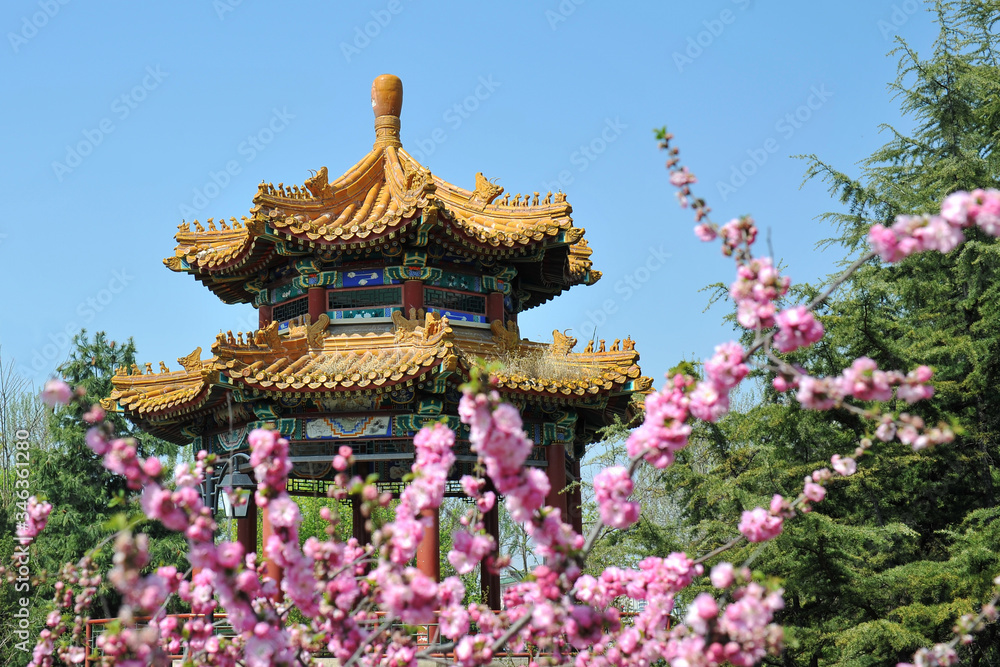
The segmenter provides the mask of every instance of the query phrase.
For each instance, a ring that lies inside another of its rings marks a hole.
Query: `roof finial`
[[[398,77],[390,74],[384,74],[379,76],[373,81],[371,94],[373,111],[375,115],[375,130],[376,134],[375,149],[390,146],[401,147],[400,136],[400,116],[403,95],[402,82]]]

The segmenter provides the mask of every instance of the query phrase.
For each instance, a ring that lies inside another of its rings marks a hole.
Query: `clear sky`
[[[795,282],[825,276],[840,257],[836,252],[816,253],[813,245],[832,231],[814,217],[837,206],[819,181],[801,185],[805,163],[790,156],[812,152],[848,172],[888,138],[877,126],[902,122],[886,85],[895,78],[894,34],[926,52],[937,30],[916,0],[842,0],[838,2],[759,2],[755,0],[676,2],[367,0],[363,2],[265,2],[261,0],[146,2],[59,0],[7,0],[0,9],[1,161],[6,204],[0,219],[0,264],[3,280],[0,353],[38,384],[48,377],[69,352],[68,333],[103,330],[113,339],[135,338],[141,362],[174,361],[200,345],[206,354],[219,329],[246,330],[257,323],[250,305],[226,306],[192,278],[164,268],[180,221],[246,215],[260,180],[301,184],[311,170],[327,165],[333,180],[370,150],[373,139],[370,84],[377,74],[394,73],[403,80],[402,144],[438,176],[471,190],[478,170],[513,193],[562,188],[573,206],[575,225],[585,227],[602,280],[592,287],[579,286],[520,318],[522,336],[550,341],[552,329],[572,328],[577,338],[635,338],[645,373],[658,381],[681,358],[702,358],[733,333],[722,322],[725,304],[705,312],[708,283],[731,280],[733,268],[714,247],[696,242],[689,213],[677,208],[652,129],[668,125],[719,221],[752,212]]]

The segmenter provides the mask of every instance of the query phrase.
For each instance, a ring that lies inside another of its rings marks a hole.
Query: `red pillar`
[[[250,496],[247,502],[247,512],[245,518],[236,518],[237,528],[237,541],[244,547],[244,552],[248,554],[257,550],[258,529],[257,526],[257,509],[253,493],[251,490]]]
[[[487,295],[486,312],[488,321],[491,322],[498,320],[504,322],[504,295],[500,292],[491,292]]]
[[[571,472],[575,478],[576,483],[573,489],[569,494],[569,506],[570,522],[575,532],[581,535],[583,531],[582,518],[582,499],[581,490],[579,482],[580,478],[580,462],[578,458],[573,458],[570,463],[570,468]]]
[[[567,494],[561,493],[565,488],[567,480],[566,475],[566,465],[565,446],[561,443],[554,442],[545,447],[547,463],[547,473],[551,488],[546,500],[546,504],[560,509],[562,520],[569,521],[568,512]]]
[[[438,509],[426,509],[421,512],[422,516],[427,517],[431,519],[430,525],[424,528],[423,535],[417,549],[416,564],[418,570],[435,581],[440,583],[440,517]],[[427,626],[427,639],[431,644],[437,640],[437,626]]]
[[[422,515],[431,519],[430,525],[424,528],[423,536],[419,544],[416,557],[417,567],[421,572],[437,581],[440,581],[440,541],[439,534],[440,528],[439,509],[426,509],[422,511]]]
[[[266,576],[272,579],[277,583],[279,590],[276,600],[280,600],[282,596],[280,592],[280,587],[282,579],[282,570],[278,565],[267,559],[263,554],[265,552],[267,541],[274,531],[269,518],[269,511],[264,509],[262,517],[262,552],[258,556],[258,563],[262,557],[266,564],[265,572]]]
[[[311,287],[308,291],[308,310],[312,324],[318,321],[319,316],[327,312],[327,291],[325,287]]]
[[[491,610],[498,611],[501,607],[500,574],[489,571],[484,562],[481,568],[481,587],[484,592],[483,600]],[[493,537],[495,544],[499,545],[499,506],[495,503],[493,508],[483,516],[484,526],[487,533]],[[493,555],[499,555],[496,550]]]
[[[416,280],[408,280],[403,282],[402,289],[402,299],[403,315],[408,318],[410,315],[410,308],[419,310],[423,307],[423,291],[424,287],[423,282]]]
[[[263,305],[258,307],[259,321],[258,329],[264,329],[272,322],[272,306],[268,305]]]

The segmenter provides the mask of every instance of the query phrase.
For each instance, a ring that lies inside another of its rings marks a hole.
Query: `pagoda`
[[[517,323],[519,313],[542,304],[574,285],[593,285],[602,275],[593,269],[584,229],[574,226],[564,193],[511,195],[479,173],[471,191],[439,179],[404,150],[400,141],[401,81],[383,74],[371,86],[376,131],[373,149],[338,179],[330,180],[326,166],[299,185],[260,183],[248,217],[180,224],[175,252],[163,262],[173,271],[190,274],[228,304],[250,303],[260,312],[257,331],[219,333],[207,359],[200,347],[178,359],[180,367],[118,369],[106,407],[119,411],[145,431],[163,439],[216,453],[223,469],[231,457],[247,450],[250,430],[269,425],[289,439],[294,468],[287,485],[290,494],[319,495],[333,482],[332,458],[343,444],[353,448],[354,474],[378,473],[378,487],[398,494],[414,457],[412,438],[423,425],[445,420],[457,434],[457,461],[449,479],[448,495],[461,496],[460,476],[471,473],[476,460],[457,414],[460,386],[483,362],[500,361],[491,378],[502,397],[522,410],[526,432],[537,443],[527,464],[545,469],[553,489],[548,499],[579,532],[582,527],[579,484],[580,462],[587,445],[596,441],[598,430],[616,418],[631,419],[653,382],[639,372],[638,355],[630,338],[575,351],[577,340],[555,329],[552,344],[522,340]],[[439,524],[436,516],[419,548],[417,567],[439,579]],[[257,548],[257,516],[252,501],[245,518],[238,519],[238,538],[250,552]],[[484,599],[499,609],[499,576],[483,570]],[[363,542],[369,538],[355,502],[353,535]],[[486,527],[499,537],[496,508],[486,518]],[[271,531],[265,512],[262,531]]]

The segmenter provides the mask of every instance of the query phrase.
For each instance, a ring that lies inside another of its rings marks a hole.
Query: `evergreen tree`
[[[967,242],[950,255],[926,252],[889,267],[873,259],[820,311],[828,336],[815,346],[792,356],[813,375],[835,375],[859,355],[873,358],[881,368],[907,370],[926,362],[935,369],[936,397],[914,406],[888,405],[887,409],[918,414],[930,424],[941,421],[961,425],[955,443],[917,454],[901,444],[876,444],[874,456],[860,460],[858,474],[831,482],[827,498],[809,514],[787,523],[784,535],[762,546],[748,545],[719,557],[738,563],[749,558],[758,569],[783,579],[787,605],[780,620],[786,627],[788,647],[778,662],[785,665],[891,665],[908,660],[916,648],[949,639],[955,619],[987,601],[1000,568],[997,495],[1000,398],[994,390],[1000,371],[1000,250],[996,241],[970,229]],[[892,140],[863,162],[859,178],[853,178],[810,155],[808,177],[824,177],[847,210],[823,216],[837,226],[838,236],[829,242],[847,249],[849,262],[862,252],[867,229],[874,223],[890,224],[897,215],[934,211],[953,190],[1000,186],[1000,159],[994,151],[1000,130],[1000,65],[997,61],[999,2],[969,1],[933,4],[940,30],[932,55],[924,59],[902,40],[898,46],[899,76],[891,87],[914,126],[909,132],[886,126]],[[741,512],[766,503],[774,493],[796,494],[808,472],[828,465],[831,454],[847,454],[874,427],[844,410],[815,414],[770,390],[769,377],[760,377],[766,399],[761,406],[702,429],[660,481],[682,507],[682,517],[663,532],[690,537],[689,553],[704,554],[732,539]],[[972,665],[1000,665],[1000,633],[992,626],[961,654]],[[811,299],[819,290],[805,285],[795,297]]]
[[[106,470],[100,458],[87,447],[85,440],[86,426],[82,407],[72,404],[56,411],[52,416],[49,430],[52,447],[32,452],[31,481],[33,493],[48,500],[54,506],[47,527],[35,540],[33,570],[56,573],[64,562],[76,562],[86,553],[101,543],[126,520],[138,517],[120,515],[119,502],[130,494],[123,478]],[[108,340],[102,331],[90,338],[84,330],[73,339],[74,348],[68,360],[58,370],[69,385],[85,389],[88,404],[97,403],[111,394],[111,380],[117,368],[135,363],[135,346],[131,339],[123,344]],[[157,522],[144,521],[138,529],[150,536],[150,565],[173,564],[186,570],[186,545],[183,536],[169,532]],[[138,441],[141,454],[176,458],[177,447],[139,431],[117,414],[108,413],[117,437],[133,437]],[[92,615],[110,617],[117,613],[118,596],[106,587],[98,597],[101,608]],[[97,552],[95,560],[103,574],[110,568],[112,556],[111,545],[106,545]],[[33,591],[35,598],[33,606],[40,609],[53,593],[48,585]]]

